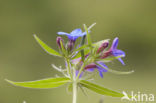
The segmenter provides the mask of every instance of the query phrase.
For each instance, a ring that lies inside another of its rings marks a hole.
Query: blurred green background
[[[56,42],[57,32],[60,31],[70,32],[76,28],[82,28],[84,23],[90,25],[95,22],[98,24],[92,29],[92,38],[96,41],[110,38],[111,40],[115,37],[119,37],[119,48],[125,51],[127,55],[125,59],[126,66],[122,66],[118,61],[111,63],[109,67],[117,70],[121,70],[125,71],[134,69],[136,71],[130,75],[117,75],[109,73],[105,74],[102,80],[98,75],[95,81],[105,87],[111,88],[115,90],[122,91],[124,90],[128,92],[132,91],[144,93],[151,93],[156,95],[156,84],[155,80],[156,76],[156,39],[156,0],[1,0],[0,3],[0,103],[21,103],[25,100],[29,103],[71,103],[72,98],[72,94],[67,94],[65,86],[55,89],[47,89],[43,90],[31,89],[27,89],[13,86],[7,83],[4,79],[7,79],[15,81],[27,81],[41,79],[49,77],[55,77],[56,73],[59,75],[51,66],[52,63],[59,65],[64,65],[64,61],[59,58],[51,56],[44,52],[36,42],[33,37],[34,33],[38,35],[42,40],[55,49],[57,49]],[[88,90],[88,97],[83,95],[79,90],[78,103],[99,103],[101,96]],[[104,103],[121,103],[120,98],[104,97]]]

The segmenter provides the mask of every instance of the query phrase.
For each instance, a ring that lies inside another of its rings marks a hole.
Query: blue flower
[[[70,33],[63,32],[59,32],[56,34],[61,35],[65,35],[71,40],[75,41],[78,37],[82,37],[82,36],[86,35],[86,32],[82,32],[82,30],[80,29],[76,29],[74,30]]]
[[[121,50],[119,50],[117,49],[118,43],[118,37],[116,37],[113,41],[112,45],[109,51],[110,51],[113,56],[118,57],[116,56],[121,56],[125,57],[125,52]],[[118,58],[119,62],[120,61],[124,66],[125,64],[121,58]]]
[[[97,69],[101,78],[103,78],[103,72],[107,72],[109,70],[105,70],[109,68],[102,62],[98,62],[96,63],[100,64],[98,65],[97,65],[93,63],[85,67],[85,70],[91,72],[92,72],[96,69]],[[100,66],[98,66],[101,65],[105,68],[103,68]]]
[[[99,75],[103,78],[103,72],[107,72],[108,70],[105,70],[109,68],[103,62],[98,62],[98,64],[102,65],[103,67],[105,67],[105,68],[102,68],[102,67],[97,65],[97,69],[99,71]],[[105,68],[107,68],[105,69]]]

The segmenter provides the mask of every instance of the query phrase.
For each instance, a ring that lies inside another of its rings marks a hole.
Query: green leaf
[[[68,54],[67,53],[67,52],[64,46],[62,41],[60,41],[61,48],[64,55]]]
[[[81,80],[80,82],[82,86],[83,86],[99,94],[108,96],[117,97],[122,97],[125,96],[121,93],[108,89],[93,83],[89,82],[90,81]]]
[[[83,48],[80,52],[81,52],[81,58],[83,62],[85,58],[84,52]],[[81,40],[81,45],[82,47],[85,43],[85,41],[86,35],[84,35]]]
[[[87,34],[87,38],[88,44],[89,45],[91,46],[92,44],[90,34],[89,34],[87,26],[84,24],[84,27]]]
[[[96,65],[100,66],[100,67],[105,69],[109,72],[120,75],[130,74],[134,72],[134,70],[128,71],[124,72],[126,71],[119,71],[113,70],[109,68],[109,69],[100,64],[95,62]]]
[[[88,96],[87,92],[85,90],[81,84],[79,83],[78,82],[78,87],[81,89],[82,93],[86,96]]]
[[[92,29],[96,24],[97,23],[94,23],[88,27],[88,30]]]
[[[70,79],[68,78],[50,78],[46,79],[33,81],[19,82],[14,82],[9,80],[5,80],[8,82],[16,86],[18,86],[30,88],[38,88],[42,89],[47,88],[53,88],[58,87],[66,83],[70,82]]]
[[[106,58],[102,59],[98,59],[95,61],[100,61],[107,62],[115,60],[119,58],[124,57],[123,55],[119,56],[116,56],[118,57],[113,56]]]
[[[36,40],[45,51],[51,55],[57,56],[61,57],[61,54],[51,48],[42,41],[35,35],[34,36],[34,37]]]
[[[80,47],[75,50],[75,51],[79,51],[83,49],[85,49],[89,47],[88,45],[84,45]]]

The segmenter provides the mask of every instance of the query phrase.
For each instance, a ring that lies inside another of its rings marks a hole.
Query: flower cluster
[[[124,66],[125,64],[121,58],[125,57],[125,53],[121,50],[117,49],[119,39],[116,37],[113,41],[110,47],[109,46],[110,44],[108,39],[106,40],[99,41],[95,43],[92,43],[91,36],[90,37],[91,30],[90,30],[95,24],[94,22],[94,24],[87,28],[85,24],[84,27],[85,31],[83,33],[81,29],[76,29],[74,30],[70,33],[62,32],[58,32],[58,35],[64,35],[68,37],[68,41],[66,43],[61,36],[57,37],[56,42],[58,46],[59,50],[59,52],[53,49],[49,46],[45,44],[42,40],[35,35],[34,36],[35,39],[44,50],[49,54],[55,56],[62,57],[65,61],[65,69],[61,68],[63,67],[58,67],[53,64],[52,65],[53,68],[60,72],[65,76],[61,77],[49,78],[39,80],[22,82],[14,82],[9,80],[5,80],[8,82],[17,86],[25,87],[30,88],[41,88],[39,89],[55,88],[65,84],[68,84],[67,90],[73,92],[73,102],[71,103],[76,103],[77,101],[77,91],[79,86],[84,93],[83,87],[84,87],[97,93],[103,95],[115,97],[121,97],[125,96],[121,93],[107,89],[99,85],[93,83],[89,81],[89,78],[92,78],[93,76],[87,74],[92,74],[96,71],[98,71],[101,78],[102,76],[103,78],[103,73],[108,72],[108,71],[113,73],[120,74],[129,74],[133,72],[134,71],[128,72],[122,72],[110,69],[105,63],[106,62],[110,62],[116,59],[120,61]],[[81,40],[81,42],[80,43],[77,41]],[[78,40],[76,39],[81,38]]]
[[[83,68],[83,69],[80,74],[79,77],[82,77],[85,71],[86,72],[92,72],[96,70],[99,72],[100,77],[103,77],[103,72],[106,72],[110,69],[104,64],[104,60],[110,57],[116,57],[124,66],[125,64],[121,58],[121,57],[125,57],[125,52],[124,52],[121,50],[117,49],[118,44],[119,40],[117,36],[114,40],[110,48],[108,50],[109,44],[109,40],[104,40],[97,43],[93,43],[93,47],[90,47],[93,49],[89,49],[89,45],[88,47],[86,46],[83,51],[85,55],[84,56],[85,60],[83,62],[82,57],[83,56],[78,56],[82,50],[81,50],[74,52],[73,47],[74,49],[74,46],[77,49],[75,46],[75,41],[76,43],[77,38],[81,37],[85,37],[87,34],[87,32],[82,32],[82,30],[80,29],[75,29],[70,33],[62,32],[58,32],[58,35],[64,35],[68,37],[68,41],[66,45],[66,47],[64,47],[65,44],[63,43],[63,39],[61,37],[57,37],[57,43],[59,47],[59,48],[63,48],[69,53],[69,51],[71,55],[74,54],[71,58],[72,60],[70,61],[71,65],[77,65],[74,67],[78,70],[76,70],[76,75],[78,75],[81,67]],[[62,44],[63,46],[61,47],[61,43],[59,42],[62,42],[63,44]],[[79,48],[81,48],[80,46]],[[71,52],[72,50],[73,52]],[[97,44],[99,45],[96,45]],[[86,65],[83,65],[84,64]]]

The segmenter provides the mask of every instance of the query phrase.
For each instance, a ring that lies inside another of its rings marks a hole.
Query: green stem
[[[71,66],[69,59],[66,58],[67,66],[68,66],[67,70],[68,74],[72,80]]]
[[[82,65],[76,78],[76,82],[79,78],[79,77],[85,66],[85,63],[82,64],[84,65]]]
[[[76,76],[76,72],[75,65],[72,67],[74,67],[73,70],[73,82],[72,80],[73,84],[73,103],[76,103],[77,101],[77,85]]]
[[[74,79],[73,84],[73,103],[76,103],[77,101],[77,83]]]

